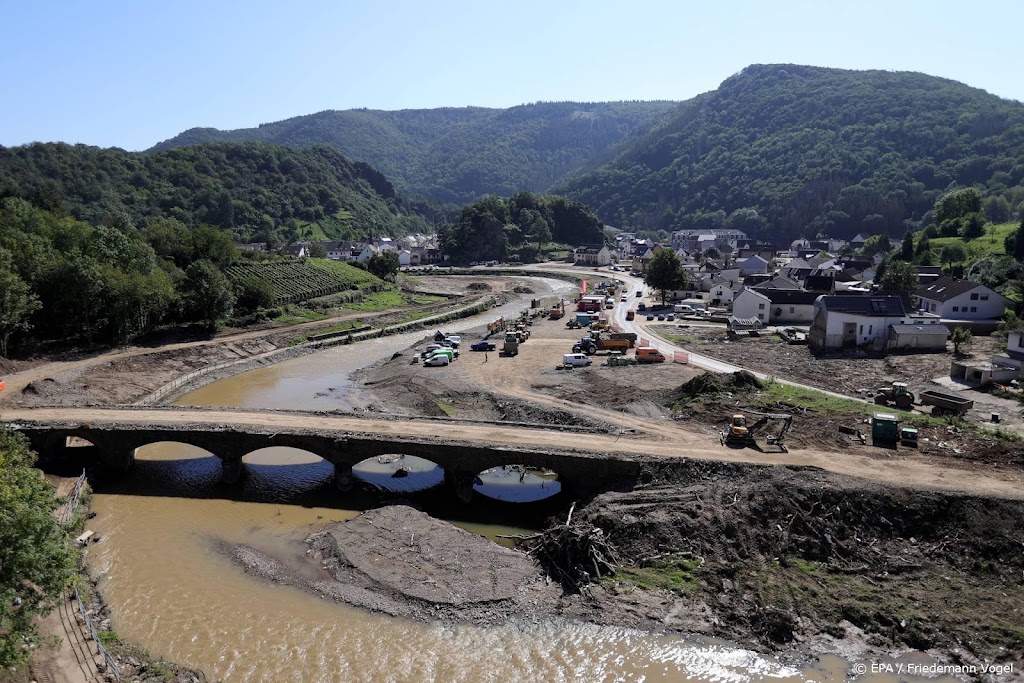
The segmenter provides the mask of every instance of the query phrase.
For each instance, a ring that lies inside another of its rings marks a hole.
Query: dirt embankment
[[[772,649],[811,639],[846,652],[864,632],[868,646],[885,649],[905,647],[928,651],[953,662],[1020,662],[1024,643],[1024,502],[888,487],[810,469],[688,462],[647,469],[635,490],[601,494],[582,511],[579,519],[602,528],[611,543],[634,564],[621,570],[616,580],[604,585],[620,606],[669,626],[739,640],[754,638]]]
[[[224,549],[247,572],[276,583],[294,585],[317,594],[323,598],[390,615],[423,621],[466,622],[482,625],[499,625],[511,620],[534,621],[544,615],[551,616],[559,601],[560,589],[543,576],[531,558],[434,518],[407,506],[397,505],[371,510],[350,521],[334,524],[310,536],[307,562],[314,562],[320,576],[311,576],[307,568],[296,566],[293,558],[275,558],[243,545]]]

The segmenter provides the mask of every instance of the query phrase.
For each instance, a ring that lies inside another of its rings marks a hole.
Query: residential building
[[[280,249],[284,255],[292,257],[304,258],[308,256],[309,254],[308,246],[306,244],[296,243],[297,244],[286,245]]]
[[[797,289],[766,289],[759,288],[747,288],[735,295],[732,311],[734,316],[744,319],[755,318],[766,324],[794,324],[803,325],[810,324],[813,319],[815,301],[821,294]]]
[[[733,300],[732,315],[739,319],[746,320],[755,319],[766,325],[770,323],[771,301],[765,292],[747,287],[737,294]]]
[[[595,267],[606,266],[611,263],[611,253],[607,246],[603,245],[585,245],[576,248],[573,252],[573,261],[575,265],[590,266]]]
[[[702,244],[705,251],[712,246],[720,250],[727,245],[731,250],[738,247],[738,243],[750,241],[748,237],[743,231],[723,228],[711,229],[690,229],[673,232],[671,244],[674,249],[682,248],[692,252],[696,250],[698,243]]]
[[[878,350],[887,348],[889,341],[889,325],[939,324],[940,318],[932,313],[916,312],[905,304],[903,298],[897,295],[823,295],[818,298],[814,306],[812,323],[808,339],[810,346],[815,350],[865,346]]]
[[[1003,296],[986,286],[966,280],[958,280],[944,275],[928,285],[919,288],[916,294],[918,301],[917,308],[937,315],[945,321],[990,321],[1001,318],[1005,315],[1005,309],[1009,301]]]
[[[768,273],[770,262],[760,255],[755,255],[748,258],[735,261],[743,275],[758,274]]]
[[[888,338],[887,349],[891,351],[900,350],[929,351],[945,351],[947,340],[950,335],[950,330],[946,325],[938,324],[916,324],[893,324],[888,326]]]

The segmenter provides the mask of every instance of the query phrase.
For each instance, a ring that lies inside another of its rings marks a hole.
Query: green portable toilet
[[[896,415],[887,413],[875,413],[872,419],[872,445],[877,446],[890,446],[895,447],[898,442],[900,434],[899,427],[899,420]]]

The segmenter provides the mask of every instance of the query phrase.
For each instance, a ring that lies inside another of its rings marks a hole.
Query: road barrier
[[[685,351],[676,351],[674,354],[674,362],[684,364],[689,364],[690,360],[690,354]]]
[[[642,348],[649,347],[650,347],[650,340],[645,338],[640,338],[638,346]]]

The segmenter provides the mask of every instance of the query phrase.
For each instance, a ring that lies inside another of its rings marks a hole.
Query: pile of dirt
[[[270,557],[250,547],[236,546],[228,552],[248,572],[274,582],[298,586],[326,598],[370,610],[413,619],[497,625],[518,618],[533,620],[554,610],[561,592],[557,586],[545,580],[536,563],[526,554],[511,550],[406,506],[397,505],[370,510],[349,521],[332,525],[308,537],[309,557],[317,563],[318,578],[311,578],[308,571],[289,568],[290,561]]]
[[[682,385],[669,396],[673,403],[680,401],[692,400],[704,396],[715,396],[728,391],[739,391],[764,388],[762,383],[753,373],[743,370],[728,375],[724,375],[713,373],[707,373],[694,377]]]
[[[919,649],[935,648],[970,662],[970,657],[1004,659],[1007,652],[1022,652],[1024,635],[1018,627],[1024,607],[1024,501],[987,499],[952,493],[886,487],[815,470],[791,467],[744,466],[724,463],[687,463],[646,469],[636,490],[601,494],[580,513],[580,519],[602,529],[619,554],[633,563],[620,571],[620,580],[645,588],[671,589],[686,608],[711,609],[707,633],[728,638],[756,637],[771,647],[824,633],[841,639],[855,626],[869,634],[869,644],[884,648],[901,644]]]
[[[473,282],[468,284],[466,288],[471,291],[478,292],[488,291],[492,291],[492,288],[489,284],[481,282]]]

